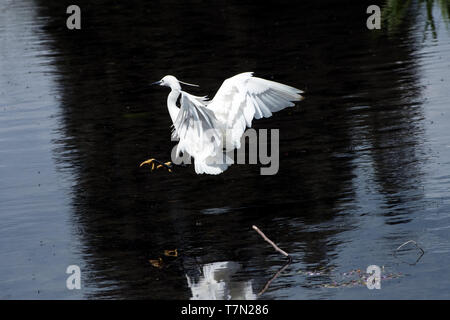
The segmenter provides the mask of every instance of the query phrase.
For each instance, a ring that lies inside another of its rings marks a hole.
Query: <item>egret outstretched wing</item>
[[[204,97],[200,97],[189,94],[181,90],[180,81],[173,76],[169,75],[164,76],[161,80],[154,83],[163,86],[170,87],[171,91],[167,100],[168,111],[173,122],[173,138],[178,139],[177,156],[182,152],[194,157],[195,173],[219,174],[226,170],[234,161],[226,154],[236,148],[240,148],[240,140],[247,127],[250,127],[254,118],[270,117],[272,113],[294,105],[293,101],[298,101],[302,99],[301,90],[279,83],[259,78],[253,77],[251,72],[239,74],[224,81],[213,100],[209,101]],[[159,165],[155,168],[164,167],[171,171],[171,162],[163,163],[153,158],[141,163],[141,166],[145,164],[152,164],[152,171],[156,161]],[[177,101],[180,96],[180,109],[177,105]],[[188,85],[193,85],[182,81],[181,83]]]
[[[205,98],[192,95],[181,90],[180,110],[174,124],[173,138],[179,138],[177,153],[186,152],[195,159],[195,169],[197,173],[219,174],[225,170],[229,166],[223,163],[222,138],[221,126],[218,122],[212,110],[205,107],[207,102]]]
[[[240,148],[240,139],[247,127],[251,127],[252,120],[264,117],[270,117],[272,113],[294,105],[293,101],[302,101],[301,90],[279,83],[252,76],[253,72],[245,72],[232,77],[225,80],[213,99],[208,105],[208,109],[212,110],[215,116],[226,132],[227,149],[232,148]]]

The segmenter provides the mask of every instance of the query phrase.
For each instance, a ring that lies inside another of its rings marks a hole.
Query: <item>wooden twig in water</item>
[[[290,259],[289,261],[285,263],[285,265],[281,267],[271,279],[267,281],[264,287],[258,294],[258,296],[261,296],[268,288],[273,280],[274,280],[290,265],[291,261]]]
[[[290,260],[292,259],[290,255],[283,250],[279,248],[276,244],[267,237],[257,226],[253,225],[252,228],[261,235],[262,238],[274,247],[275,250],[279,252],[285,256]]]
[[[259,228],[254,225],[252,227],[255,231],[259,233],[262,238],[271,245],[274,249],[282,254],[286,257],[288,258],[288,260],[286,264],[280,268],[270,280],[268,280],[264,287],[258,294],[258,296],[261,296],[268,288],[272,282],[274,280],[290,265],[292,261],[292,257],[287,253],[283,250],[281,249],[263,233]]]
[[[408,241],[407,241],[398,247],[395,251],[396,252],[401,248],[409,243],[413,243],[422,253],[423,254],[425,253],[423,249],[420,247],[418,245],[414,240],[410,240]]]
[[[409,240],[407,241],[395,249],[394,253],[394,257],[401,261],[410,265],[413,265],[417,264],[424,254],[426,252],[413,240]],[[397,256],[397,253],[399,250],[400,249],[410,243],[413,243],[416,247],[416,248],[420,250],[421,252],[416,261],[413,263],[408,262],[401,259]]]

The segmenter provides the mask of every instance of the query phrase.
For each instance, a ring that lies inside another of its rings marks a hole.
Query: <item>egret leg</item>
[[[140,167],[144,166],[142,165],[151,164],[152,166],[151,171],[164,167],[165,168],[170,172],[172,172],[173,166],[172,162],[169,161],[164,163],[165,162],[162,162],[153,158],[140,163]],[[155,165],[156,163],[156,167]]]

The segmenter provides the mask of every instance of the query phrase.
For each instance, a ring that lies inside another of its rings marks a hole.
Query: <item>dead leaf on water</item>
[[[168,256],[177,257],[178,255],[177,249],[173,249],[175,250],[166,250],[164,251],[164,255]]]
[[[152,266],[158,268],[162,268],[163,266],[163,261],[161,257],[157,260],[148,260]]]

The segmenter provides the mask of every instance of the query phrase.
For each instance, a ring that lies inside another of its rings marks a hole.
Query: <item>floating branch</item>
[[[261,296],[268,288],[273,280],[274,280],[290,265],[292,261],[292,257],[287,253],[283,250],[281,249],[263,233],[259,228],[254,225],[252,227],[255,231],[259,233],[262,238],[271,245],[274,249],[282,254],[286,257],[288,258],[288,260],[285,265],[280,268],[270,280],[268,280],[264,287],[258,294],[258,296]]]
[[[421,259],[425,252],[414,240],[409,240],[407,241],[398,247],[397,248],[394,252],[394,257],[395,257],[401,261],[408,264],[413,265],[417,264],[417,262]],[[397,258],[397,254],[398,250],[410,243],[413,243],[417,249],[419,249],[421,252],[418,258],[414,263],[410,263],[406,261],[404,261],[398,257]]]
[[[425,253],[424,250],[420,247],[418,245],[414,240],[410,240],[406,242],[399,246],[395,251],[396,252],[401,248],[409,243],[413,243],[422,253],[423,254]]]
[[[292,261],[292,259],[290,255],[283,250],[279,248],[276,244],[267,237],[257,226],[253,225],[252,228],[261,235],[262,238],[274,247],[275,250],[279,252],[285,256],[290,260],[288,261]]]
[[[258,294],[258,296],[261,296],[268,288],[273,280],[274,280],[288,267],[291,263],[291,259],[282,267],[281,267],[271,279],[267,281],[264,287]]]

